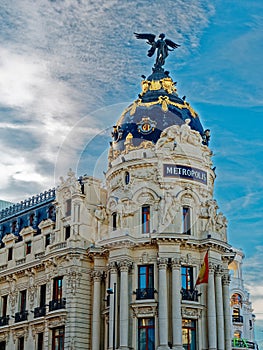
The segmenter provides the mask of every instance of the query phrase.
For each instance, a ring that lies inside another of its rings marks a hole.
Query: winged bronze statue
[[[155,68],[158,68],[164,65],[166,59],[169,53],[169,51],[172,51],[180,46],[169,39],[163,39],[165,38],[165,34],[161,33],[159,36],[158,40],[155,40],[156,36],[154,34],[146,33],[134,33],[137,39],[146,39],[147,44],[151,45],[151,47],[148,51],[148,56],[151,57],[153,56],[156,50],[157,50],[157,55],[155,64]]]

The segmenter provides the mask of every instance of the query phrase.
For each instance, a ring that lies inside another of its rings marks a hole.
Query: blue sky
[[[134,38],[133,32],[163,33],[182,46],[167,57],[166,68],[177,83],[179,96],[187,95],[187,99],[198,113],[205,128],[210,128],[212,134],[210,146],[213,150],[217,176],[215,188],[215,195],[221,211],[227,216],[229,223],[228,237],[231,244],[244,250],[246,257],[244,268],[244,277],[251,296],[257,317],[258,338],[263,337],[263,282],[262,278],[263,244],[263,216],[262,121],[263,83],[262,76],[263,8],[262,1],[228,0],[209,1],[203,0],[130,1],[112,0],[83,1],[71,0],[43,0],[29,1],[1,0],[0,15],[1,24],[0,43],[0,147],[1,151],[0,174],[0,198],[16,202],[56,185],[59,177],[65,175],[69,166],[80,175],[86,173],[98,176],[106,169],[105,161],[111,127],[128,104],[135,99],[140,91],[140,75],[150,75],[153,60],[146,55],[146,44]]]

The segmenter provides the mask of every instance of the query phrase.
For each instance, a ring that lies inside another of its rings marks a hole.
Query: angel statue
[[[152,57],[155,52],[156,48],[157,50],[157,55],[155,64],[155,68],[159,68],[163,66],[168,55],[168,51],[172,51],[180,46],[172,41],[168,39],[163,39],[165,38],[165,34],[163,34],[163,33],[159,35],[159,39],[155,42],[155,37],[157,37],[153,34],[144,34],[134,33],[137,39],[145,39],[147,40],[147,44],[151,45],[151,47],[148,51],[148,57]]]

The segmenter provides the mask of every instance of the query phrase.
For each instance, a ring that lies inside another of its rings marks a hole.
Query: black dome
[[[150,141],[155,144],[158,140],[163,130],[172,125],[180,125],[184,123],[186,119],[190,119],[189,127],[199,132],[201,136],[205,133],[198,116],[188,103],[178,97],[175,86],[176,85],[169,76],[169,72],[165,72],[161,67],[157,70],[154,70],[152,75],[142,82],[142,91],[139,95],[139,98],[124,111],[114,129],[112,134],[114,142],[114,149],[121,151],[125,149],[125,143],[127,136],[132,138],[134,147],[138,146],[144,141]]]

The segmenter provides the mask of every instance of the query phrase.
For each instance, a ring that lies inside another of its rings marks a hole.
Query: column
[[[225,329],[224,327],[225,335],[225,350],[230,350],[232,349],[231,336],[231,325],[230,306],[229,287],[230,281],[230,277],[227,269],[222,279],[223,285],[223,301],[224,317],[224,321]]]
[[[223,271],[221,267],[219,265],[216,270],[215,284],[216,292],[216,305],[217,325],[217,349],[220,350],[224,350],[225,346],[224,341],[224,321],[223,304],[222,283],[222,275]]]
[[[101,279],[102,275],[100,271],[94,271],[92,276],[93,278],[93,307],[92,328],[92,349],[95,350],[99,350],[100,348],[100,322],[101,318],[100,305],[101,285]]]
[[[115,300],[117,301],[117,296],[114,296],[114,292],[113,294],[110,294],[110,303],[109,322],[109,348],[112,349],[113,347],[113,331],[115,326],[116,328],[116,318],[115,321],[115,325],[113,325],[114,315],[114,298],[116,298]],[[117,285],[117,275],[118,271],[117,270],[117,266],[115,262],[112,262],[108,265],[110,265],[110,285],[113,292],[114,290],[114,285],[116,282],[116,287]],[[116,334],[117,332],[115,330],[115,347],[116,345]],[[116,306],[115,304],[115,312],[116,310],[117,304]]]
[[[181,268],[180,259],[175,257],[172,261],[172,320],[173,342],[173,350],[181,350],[183,349],[182,344],[182,327],[181,304]]]
[[[128,281],[128,273],[130,265],[129,261],[123,261],[119,263],[120,271],[120,349],[122,349],[129,350],[128,346],[129,314],[129,302]]]
[[[168,260],[164,258],[159,258],[158,260],[159,274],[159,283],[158,294],[159,308],[158,312],[159,330],[159,344],[158,349],[169,349],[168,344],[168,312],[167,289],[167,264]]]
[[[217,344],[216,323],[216,313],[215,294],[214,273],[214,266],[211,264],[209,264],[209,270],[208,289],[207,298],[207,302],[208,330],[208,344],[209,350],[216,350],[217,348]]]

